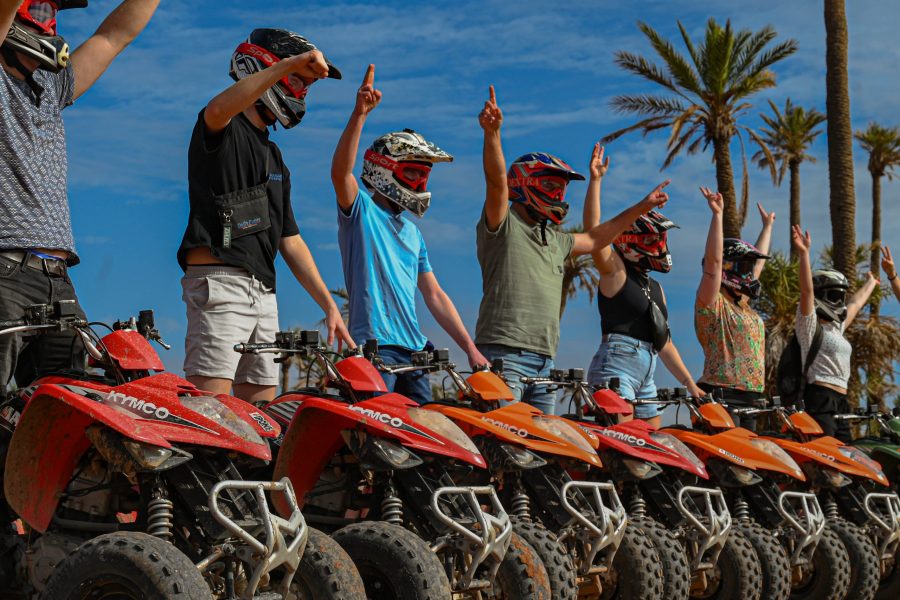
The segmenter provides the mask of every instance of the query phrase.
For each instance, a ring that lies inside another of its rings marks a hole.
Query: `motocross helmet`
[[[567,184],[573,180],[585,180],[584,176],[577,172],[562,160],[547,153],[530,153],[519,157],[511,165],[508,171],[507,180],[510,201],[524,204],[530,216],[538,221],[550,221],[556,224],[560,224],[568,212],[569,206],[564,200]]]
[[[849,282],[843,274],[834,270],[815,270],[813,274],[813,284],[817,316],[828,321],[843,323],[847,316],[847,293],[849,289]]]
[[[88,0],[24,0],[18,9],[3,44],[4,49],[20,53],[38,62],[38,68],[53,72],[58,72],[68,66],[70,57],[68,45],[62,37],[57,34],[56,20],[57,12],[61,10],[87,7]],[[15,60],[12,66],[21,69],[19,61]]]
[[[620,235],[613,241],[613,245],[624,261],[644,271],[650,270],[665,273],[670,271],[672,266],[672,260],[667,243],[667,230],[679,227],[659,212],[652,210],[637,219],[629,230]]]
[[[759,297],[761,290],[761,283],[752,275],[757,260],[771,258],[759,251],[754,245],[736,238],[726,238],[723,243],[722,284],[737,293],[742,294],[754,299]]]
[[[282,29],[261,28],[253,31],[245,42],[241,43],[234,52],[231,61],[230,76],[236,81],[243,79],[272,65],[283,59],[317,49],[313,43],[298,34]],[[268,109],[286,130],[300,123],[306,111],[305,97],[308,91],[308,84],[300,77],[294,74],[288,74],[262,95],[259,102]],[[329,78],[342,79],[342,73],[326,58]]]
[[[369,149],[365,152],[361,179],[371,193],[379,192],[402,209],[406,209],[420,217],[424,215],[430,204],[431,193],[426,190],[427,182],[433,163],[442,162],[452,162],[453,157],[412,129],[405,129],[400,132],[394,132],[383,135],[375,140]]]

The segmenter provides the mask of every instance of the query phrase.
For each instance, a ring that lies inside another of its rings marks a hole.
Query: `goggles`
[[[281,59],[262,47],[257,45],[244,42],[237,47],[236,52],[254,57],[264,63],[267,68],[281,61]],[[309,86],[301,77],[295,74],[290,74],[280,79],[279,83],[287,94],[295,98],[300,99],[305,98],[308,92]]]
[[[744,260],[740,261],[723,261],[723,270],[727,272],[733,273],[743,278],[746,278],[752,276],[755,264],[755,260]]]
[[[842,305],[846,303],[846,290],[839,288],[829,288],[824,290],[821,290],[815,293],[816,297],[833,305]]]
[[[57,14],[59,7],[57,2],[48,0],[41,1],[39,0],[28,4],[27,8],[21,7],[17,13],[18,18],[25,24],[35,29],[39,32],[45,35],[56,35],[57,30],[56,26]]]
[[[635,234],[627,233],[619,236],[615,241],[619,244],[625,244],[649,247],[667,243],[667,236],[665,233],[655,234]]]
[[[542,176],[512,177],[507,180],[508,186],[512,188],[527,187],[539,189],[542,194],[548,199],[561,204],[564,200],[566,189],[568,182],[568,178],[552,175],[544,175]]]
[[[424,192],[426,188],[428,178],[430,174],[432,167],[429,163],[406,161],[396,161],[370,149],[366,151],[364,158],[368,161],[387,169],[391,171],[396,179],[403,184],[409,189],[415,192]]]

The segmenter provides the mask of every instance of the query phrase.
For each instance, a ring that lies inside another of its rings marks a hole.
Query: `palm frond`
[[[670,166],[673,161],[682,150],[696,135],[703,125],[701,122],[695,122],[681,137],[674,146],[670,145],[670,150],[665,159],[661,169],[663,170]],[[692,145],[690,146],[693,147],[695,143],[702,142],[702,137],[698,137]],[[688,153],[692,154],[689,148]]]
[[[645,23],[639,21],[638,26],[648,39],[653,47],[666,64],[669,74],[680,87],[699,96],[703,92],[696,73],[681,54],[676,50],[672,44],[663,38],[651,27]]]
[[[780,184],[780,180],[777,176],[775,164],[776,164],[776,160],[765,142],[758,134],[748,127],[742,125],[742,129],[747,132],[752,141],[756,143],[762,153],[765,155],[773,182]]]
[[[645,95],[623,95],[614,97],[609,104],[618,112],[623,113],[633,113],[641,115],[650,115],[670,117],[682,113],[689,108],[684,106],[680,101],[674,98],[662,96],[643,94]]]
[[[627,133],[638,130],[645,130],[645,133],[650,127],[654,130],[668,125],[669,121],[666,117],[650,117],[632,125],[613,132],[601,138],[600,141],[603,144],[607,144],[617,139]]]
[[[662,86],[679,95],[685,96],[675,83],[661,68],[639,55],[624,51],[619,51],[615,53],[614,61],[617,65],[625,70],[654,82]]]

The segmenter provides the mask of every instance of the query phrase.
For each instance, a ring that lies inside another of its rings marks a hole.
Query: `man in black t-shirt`
[[[210,101],[199,115],[189,149],[189,177],[190,217],[177,257],[185,273],[182,283],[188,321],[184,370],[189,382],[213,393],[231,393],[251,402],[273,399],[279,371],[271,356],[234,353],[232,345],[243,342],[260,343],[273,342],[278,328],[274,260],[279,249],[295,276],[325,312],[329,345],[338,340],[355,345],[296,225],[290,199],[290,174],[276,145],[269,140],[268,127],[279,123],[287,129],[298,124],[305,113],[305,95],[314,81],[327,77],[341,79],[341,74],[310,41],[292,32],[276,29],[256,29],[232,56],[231,75],[237,82]]]

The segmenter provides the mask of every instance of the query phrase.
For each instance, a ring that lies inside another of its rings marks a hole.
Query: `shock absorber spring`
[[[743,498],[739,498],[734,502],[733,519],[736,521],[748,521],[750,518],[749,504]]]
[[[833,499],[829,498],[826,502],[823,511],[828,520],[835,519],[839,517],[839,512],[838,507],[836,503]]]
[[[168,541],[173,538],[172,527],[173,511],[174,505],[171,501],[163,497],[156,497],[149,501],[147,508],[147,530],[150,535]]]
[[[388,488],[381,503],[381,510],[382,520],[397,525],[403,525],[403,504],[393,488]]]
[[[646,510],[647,506],[646,501],[639,492],[635,492],[632,496],[629,505],[629,512],[631,516],[638,517],[646,516]]]
[[[530,499],[522,487],[517,487],[514,494],[511,499],[511,514],[520,517],[527,519],[531,519],[530,506]]]

